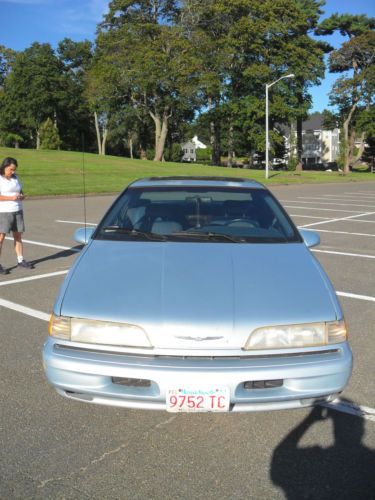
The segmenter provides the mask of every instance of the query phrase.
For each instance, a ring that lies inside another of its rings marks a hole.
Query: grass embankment
[[[319,172],[307,171],[300,173],[281,171],[270,171],[270,177],[266,182],[264,170],[257,170],[217,167],[183,163],[159,163],[143,160],[132,160],[128,158],[109,156],[100,156],[95,154],[61,151],[55,151],[0,148],[0,161],[7,156],[15,157],[18,161],[19,166],[18,173],[23,184],[25,195],[30,196],[63,195],[83,194],[83,161],[84,163],[86,193],[106,193],[119,192],[132,181],[140,177],[185,175],[202,176],[224,176],[250,178],[266,184],[324,183],[328,182],[375,181],[375,174],[364,172],[352,172],[346,176],[341,175],[337,172]]]

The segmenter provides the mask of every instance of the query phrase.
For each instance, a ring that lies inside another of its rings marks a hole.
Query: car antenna
[[[86,240],[87,221],[86,210],[86,190],[85,169],[85,148],[84,135],[82,132],[82,172],[83,192],[83,201],[84,219],[85,239]]]

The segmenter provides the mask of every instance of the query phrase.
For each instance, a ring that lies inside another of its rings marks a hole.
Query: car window
[[[129,187],[117,200],[105,216],[93,238],[106,239],[120,239],[124,240],[141,239],[148,241],[159,239],[163,241],[186,241],[197,242],[202,241],[252,243],[273,243],[301,241],[299,234],[294,225],[279,203],[267,189],[195,187]]]

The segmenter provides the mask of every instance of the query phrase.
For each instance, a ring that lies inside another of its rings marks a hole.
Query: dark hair
[[[0,175],[3,176],[5,171],[5,168],[11,165],[16,165],[14,166],[18,167],[18,164],[16,159],[11,157],[6,157],[3,161],[0,167]]]

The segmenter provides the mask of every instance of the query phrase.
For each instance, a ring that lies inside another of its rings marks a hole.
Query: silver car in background
[[[158,409],[173,412],[205,412],[249,411],[299,408],[335,399],[347,384],[352,368],[352,357],[341,307],[328,277],[308,248],[319,243],[319,236],[312,231],[298,231],[275,197],[262,184],[238,178],[200,178],[176,177],[141,179],[131,184],[114,202],[96,229],[78,229],[75,237],[78,242],[86,244],[66,278],[55,303],[44,348],[44,368],[48,380],[62,396],[79,401],[142,409]]]

